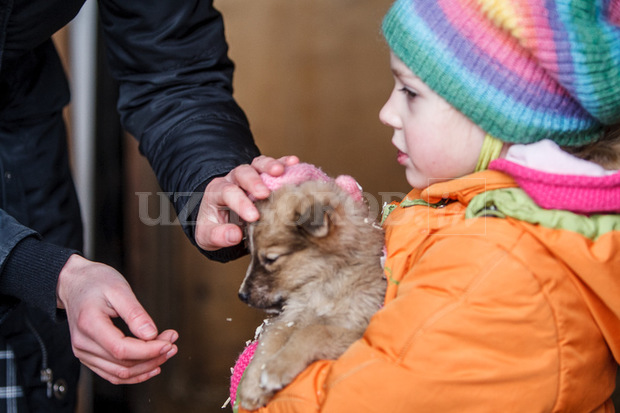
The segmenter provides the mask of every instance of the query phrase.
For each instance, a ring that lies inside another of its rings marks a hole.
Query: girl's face
[[[394,129],[392,142],[398,150],[397,161],[405,167],[406,179],[415,188],[422,189],[433,183],[449,180],[472,173],[475,169],[485,135],[484,131],[463,115],[427,86],[397,57],[391,53],[391,66],[395,82],[395,86],[388,100],[383,107],[379,115],[381,122]]]

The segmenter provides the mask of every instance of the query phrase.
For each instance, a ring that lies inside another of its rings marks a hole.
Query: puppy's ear
[[[328,235],[332,224],[331,215],[334,211],[332,207],[328,205],[323,205],[319,203],[315,203],[304,209],[304,211],[298,216],[297,223],[298,228],[304,231],[308,234],[314,237],[321,238]]]

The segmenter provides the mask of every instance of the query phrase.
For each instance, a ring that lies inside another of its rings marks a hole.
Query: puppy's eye
[[[273,264],[279,259],[280,255],[275,253],[267,253],[262,256],[262,264],[265,265],[269,265]]]

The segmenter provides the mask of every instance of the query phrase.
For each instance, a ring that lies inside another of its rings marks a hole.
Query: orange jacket
[[[365,335],[337,360],[322,360],[312,364],[274,398],[261,412],[495,412],[614,412],[609,398],[615,386],[616,362],[620,357],[620,230],[611,230],[598,235],[594,240],[574,231],[533,224],[507,216],[502,218],[491,217],[484,211],[473,218],[465,218],[466,209],[474,197],[498,189],[516,187],[514,181],[502,172],[484,171],[464,178],[433,185],[423,191],[413,190],[385,221],[387,254],[385,271],[389,283],[384,307],[373,317]],[[445,204],[442,198],[450,198],[453,202]]]

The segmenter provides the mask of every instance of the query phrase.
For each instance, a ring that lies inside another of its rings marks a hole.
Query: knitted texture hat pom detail
[[[297,185],[303,182],[314,180],[325,182],[333,181],[356,201],[360,202],[363,201],[363,193],[361,187],[354,178],[348,175],[341,175],[334,179],[330,177],[319,168],[314,165],[307,163],[301,163],[287,166],[283,174],[279,176],[274,176],[264,173],[261,174],[261,178],[267,187],[272,191],[274,191],[285,185]]]
[[[578,146],[598,140],[602,136],[603,126],[620,123],[620,0],[397,0],[384,18],[383,27],[384,35],[393,52],[426,84],[488,133],[504,141],[516,143],[530,143],[548,138],[563,146]]]

